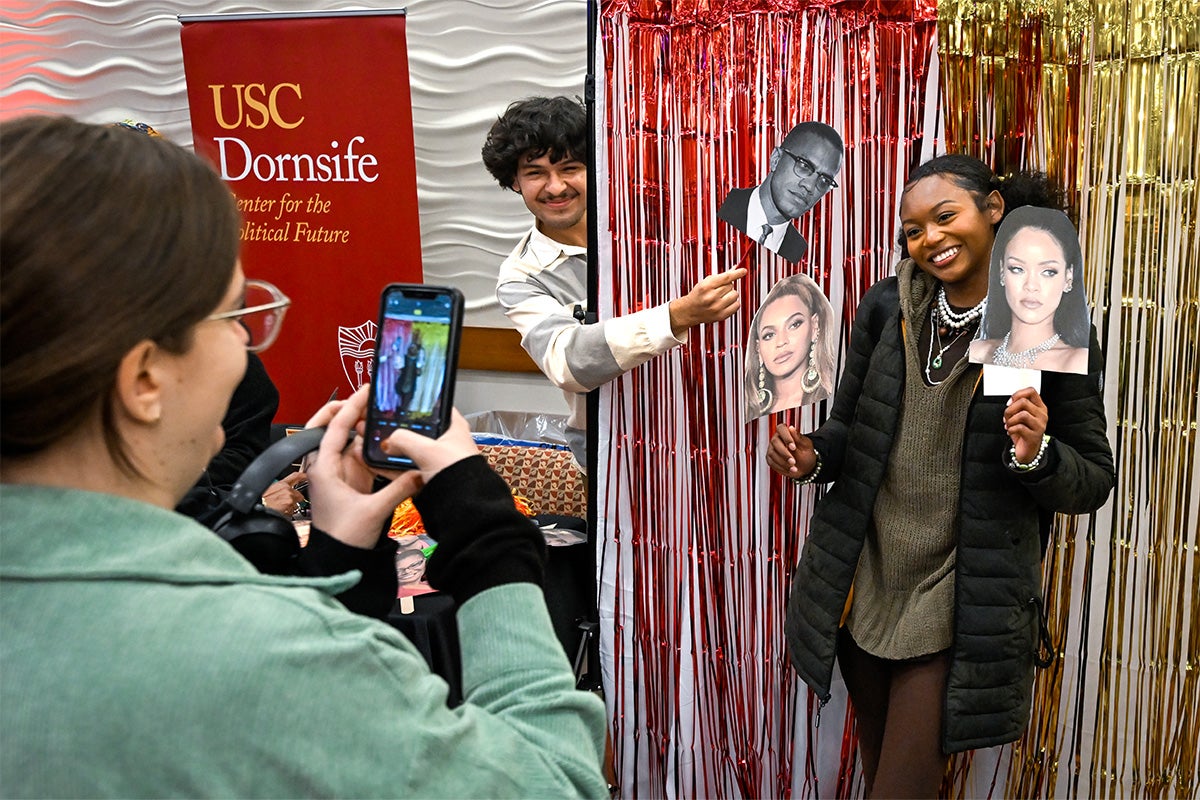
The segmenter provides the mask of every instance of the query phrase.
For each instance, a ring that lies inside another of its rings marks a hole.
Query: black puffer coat
[[[1087,375],[1043,372],[1041,395],[1048,408],[1048,433],[1052,439],[1038,468],[1022,473],[1007,466],[1010,443],[1001,419],[1008,397],[983,395],[978,383],[970,406],[964,438],[958,525],[954,634],[944,708],[942,747],[947,753],[1011,742],[1020,736],[1029,718],[1034,667],[1040,646],[1048,644],[1041,609],[1041,562],[1054,513],[1088,513],[1105,503],[1115,479],[1101,396],[1103,358],[1093,331]],[[810,436],[823,461],[818,480],[836,482],[816,508],[788,600],[786,634],[790,655],[800,677],[824,700],[829,698],[839,625],[897,428],[905,381],[905,359],[897,277],[876,283],[862,299],[853,327],[848,359],[828,421]],[[910,277],[914,268],[909,260],[897,272]],[[979,365],[968,365],[972,381],[979,373]]]

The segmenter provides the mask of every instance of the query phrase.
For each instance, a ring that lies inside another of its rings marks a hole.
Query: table
[[[457,630],[455,603],[449,595],[437,592],[411,596],[413,611],[405,614],[398,599],[386,620],[405,635],[424,656],[432,671],[442,677],[450,687],[448,704],[452,707],[462,703],[461,654]]]

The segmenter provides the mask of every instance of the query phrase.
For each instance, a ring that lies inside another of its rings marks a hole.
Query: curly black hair
[[[580,100],[562,96],[552,97],[535,97],[513,102],[495,122],[489,131],[481,152],[484,165],[502,188],[512,189],[516,179],[521,158],[538,158],[548,154],[551,162],[573,159],[584,160],[587,149],[587,119],[584,107]]]

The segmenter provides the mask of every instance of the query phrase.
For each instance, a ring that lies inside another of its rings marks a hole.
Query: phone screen
[[[396,428],[403,427],[432,438],[440,436],[447,426],[451,411],[462,310],[462,295],[453,288],[392,284],[384,290],[377,333],[375,361],[366,428],[365,458],[368,463],[385,468],[412,468],[411,459],[386,455],[379,446]]]

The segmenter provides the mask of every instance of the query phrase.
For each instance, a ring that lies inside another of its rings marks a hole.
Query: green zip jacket
[[[322,579],[260,575],[217,536],[181,515],[115,496],[52,488],[0,485],[0,797],[531,797],[608,796],[599,766],[604,748],[604,711],[595,695],[576,690],[571,668],[553,631],[539,586],[527,583],[504,584],[475,595],[458,609],[465,702],[453,710],[446,705],[447,687],[407,639],[386,624],[349,613],[331,596],[357,581],[357,572]]]

